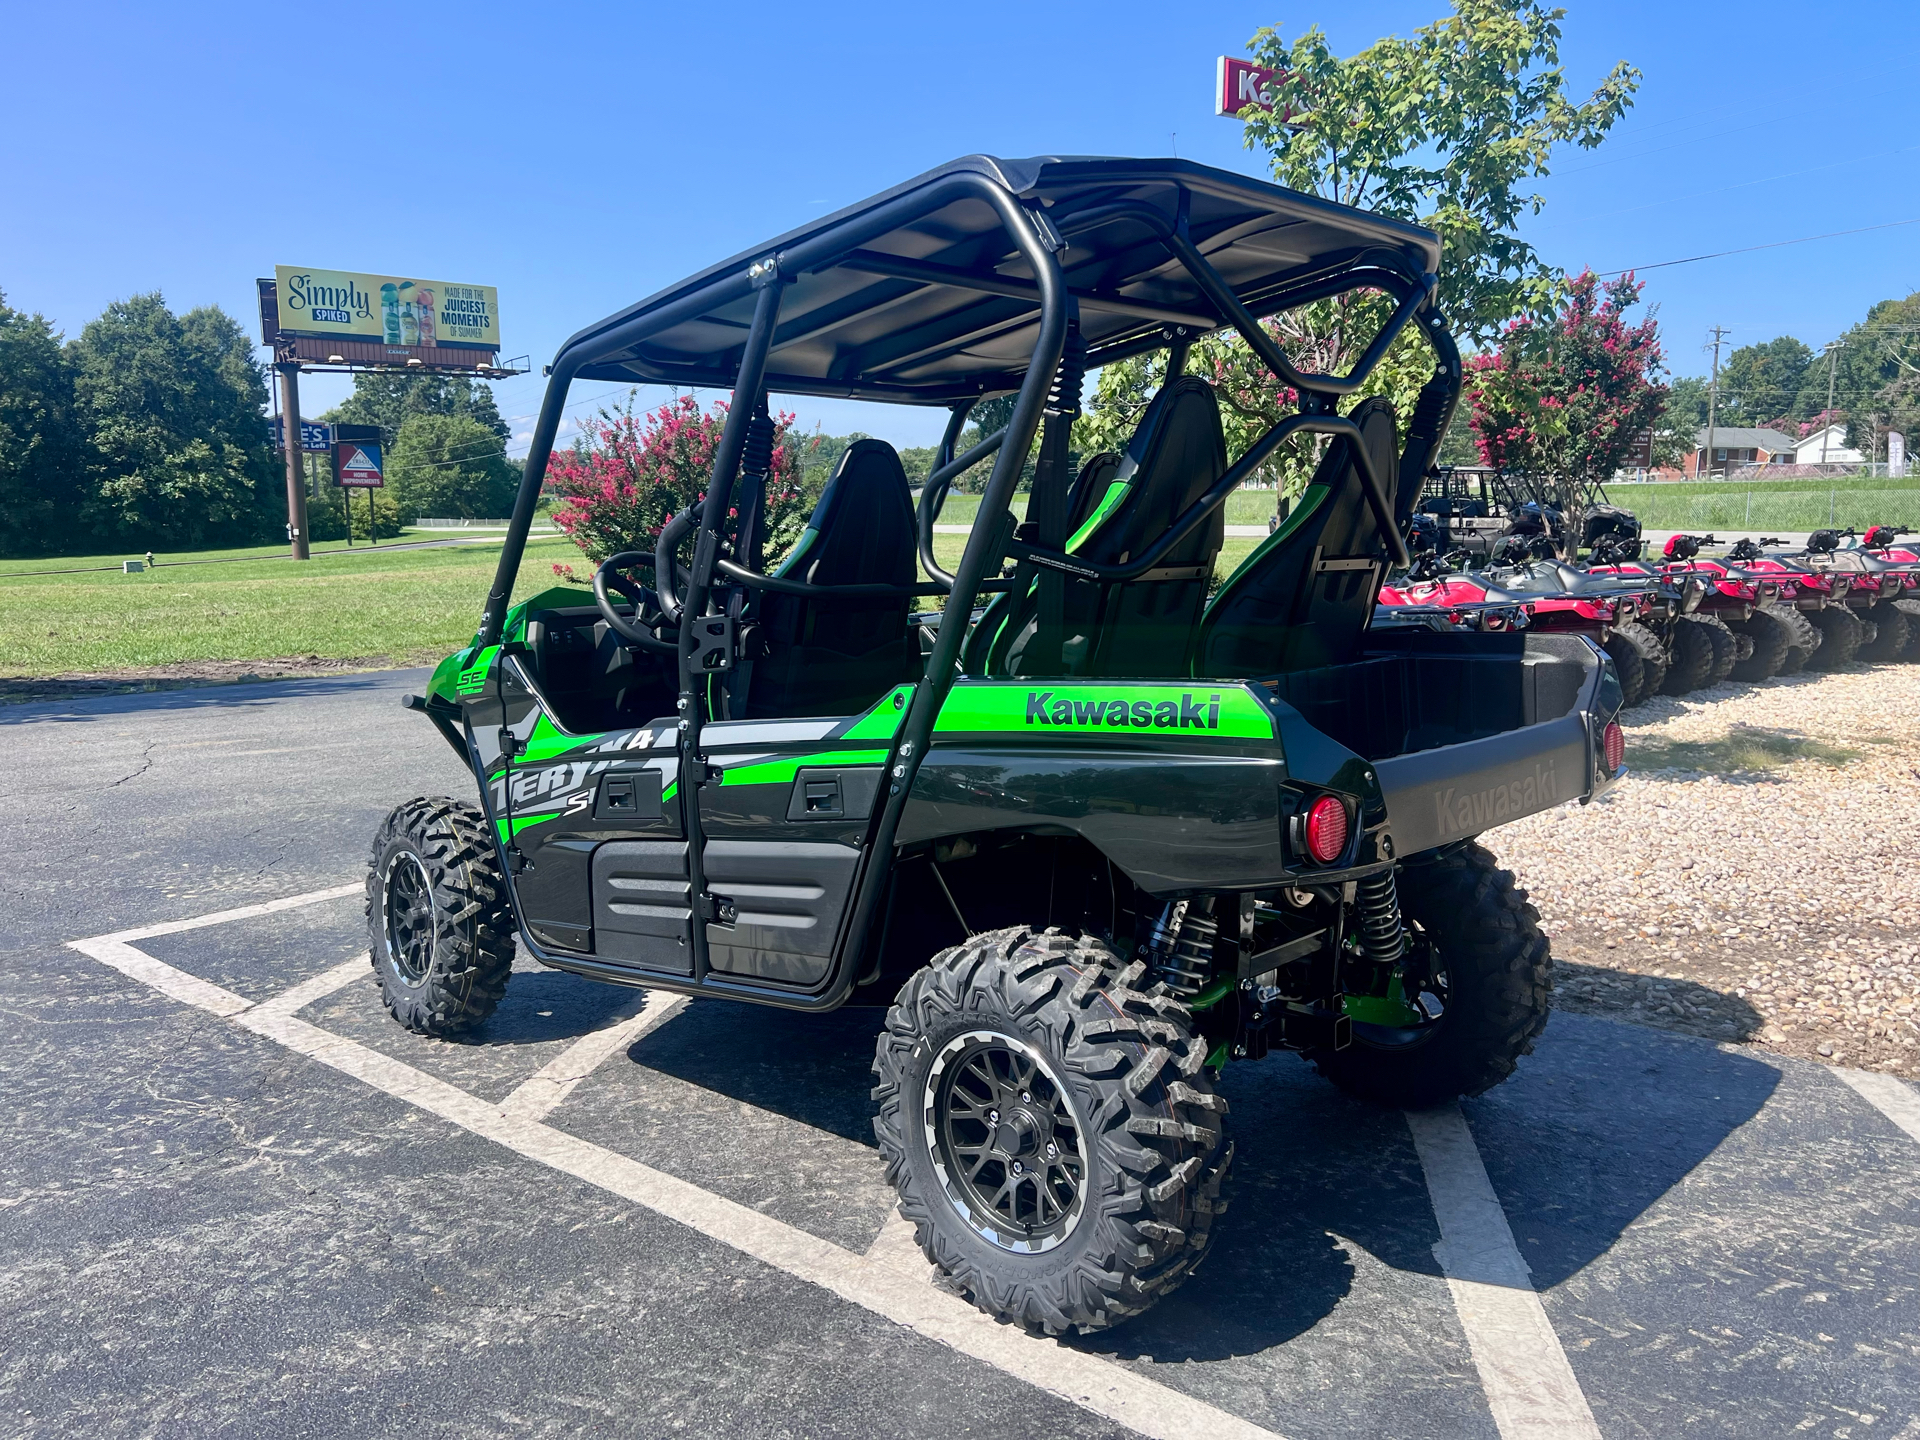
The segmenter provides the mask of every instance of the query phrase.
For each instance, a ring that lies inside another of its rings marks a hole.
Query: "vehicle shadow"
[[[1229,1212],[1219,1220],[1212,1253],[1192,1278],[1149,1313],[1112,1330],[1068,1341],[1090,1352],[1165,1363],[1255,1356],[1299,1337],[1325,1321],[1357,1287],[1395,1304],[1394,1271],[1439,1278],[1432,1249],[1440,1236],[1403,1113],[1347,1098],[1295,1057],[1277,1055],[1262,1063],[1229,1069],[1222,1081],[1236,1147]],[[1575,1014],[1559,1014],[1512,1080],[1466,1106],[1489,1171],[1540,1287],[1556,1285],[1606,1253],[1623,1233],[1761,1109],[1780,1079],[1775,1067],[1699,1040]],[[718,1001],[695,1001],[685,1013],[628,1050],[629,1061],[872,1148],[870,1066],[883,1011],[853,1008],[817,1017]]]
[[[1555,956],[1555,1008],[1558,1013],[1591,1015],[1653,1027],[1716,1041],[1748,1041],[1758,1036],[1767,1024],[1766,1017],[1744,998],[1701,982],[1591,964]]]
[[[821,1015],[806,1015],[774,1008],[719,1000],[694,1000],[685,1012],[629,1049],[628,1059],[658,1072],[772,1112],[870,1148],[875,1148],[869,1093],[876,1038],[885,1020],[883,1009],[848,1007]]]
[[[517,1046],[579,1039],[670,998],[663,992],[649,992],[627,987],[598,984],[556,970],[515,971],[499,1008],[480,1027],[466,1035],[451,1038],[448,1043],[472,1047]]]

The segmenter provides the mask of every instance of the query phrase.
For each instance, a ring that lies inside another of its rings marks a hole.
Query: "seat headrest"
[[[915,526],[911,499],[903,465],[893,446],[881,440],[864,438],[855,441],[841,457],[810,518],[807,534],[796,548],[794,567],[780,573],[815,584],[881,583],[908,584],[914,580]]]

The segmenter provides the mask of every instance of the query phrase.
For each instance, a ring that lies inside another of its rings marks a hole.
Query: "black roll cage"
[[[1138,201],[1101,205],[1055,222],[989,174],[965,170],[940,176],[699,287],[593,334],[600,355],[749,296],[754,302],[709,485],[699,512],[685,599],[674,596],[672,549],[695,519],[691,509],[674,518],[655,555],[656,587],[665,611],[705,616],[717,577],[778,593],[824,596],[947,595],[941,623],[888,760],[888,779],[831,977],[816,994],[789,993],[713,975],[697,899],[706,895],[699,805],[683,806],[692,895],[696,896],[692,981],[675,987],[817,1012],[835,1008],[849,995],[891,867],[877,859],[890,854],[913,779],[954,678],[976,595],[1009,585],[992,574],[1008,558],[1109,584],[1147,575],[1283,442],[1300,432],[1347,438],[1369,507],[1396,566],[1410,563],[1385,483],[1355,423],[1332,412],[1335,401],[1360,389],[1405,326],[1418,315],[1439,360],[1434,379],[1446,392],[1428,454],[1418,457],[1423,476],[1460,396],[1460,356],[1433,302],[1437,279],[1380,245],[1355,249],[1245,302],[1201,252],[1188,231],[1189,192],[1182,186],[1174,219]],[[1036,338],[1007,426],[956,458],[952,452],[977,396],[954,403],[933,470],[923,485],[917,515],[920,558],[934,580],[918,584],[818,586],[752,571],[722,554],[722,536],[751,417],[779,377],[766,374],[784,288],[799,274],[837,266],[1030,301],[1040,311]],[[1041,421],[1076,308],[1105,308],[1162,326],[1156,333],[1088,350],[1090,368],[1165,347],[1182,357],[1195,335],[1231,325],[1277,377],[1300,393],[1301,410],[1278,421],[1146,551],[1120,565],[1098,564],[1012,537],[1010,502]],[[1067,286],[1058,257],[1070,235],[1120,217],[1146,222],[1219,312],[1209,316]],[[1281,310],[1361,289],[1383,290],[1398,301],[1392,316],[1347,376],[1302,373],[1285,358],[1258,320]],[[963,197],[985,201],[1036,278],[1027,282],[865,252],[865,243]],[[571,341],[555,359],[476,645],[498,645],[571,380],[591,363],[587,348]],[[699,644],[695,625],[680,624],[679,764],[683,795],[718,777],[701,750],[707,676],[693,664]],[[995,462],[958,567],[950,575],[932,561],[931,528],[953,478],[991,456]],[[573,957],[567,967],[591,972],[599,967]]]

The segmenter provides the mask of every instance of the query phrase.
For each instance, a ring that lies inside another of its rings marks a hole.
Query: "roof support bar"
[[[1040,288],[1030,282],[994,275],[984,275],[947,266],[858,250],[838,261],[839,267],[869,273],[1037,301]],[[1160,323],[1211,329],[1221,324],[1220,318],[1091,291],[1069,290],[1083,309],[1121,314]]]
[[[570,364],[564,356],[553,366],[523,470],[523,475],[476,640],[478,646],[496,645],[501,635],[511,595],[538,500],[572,376],[579,367],[578,360]]]

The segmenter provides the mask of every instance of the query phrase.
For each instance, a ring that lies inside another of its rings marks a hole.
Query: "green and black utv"
[[[481,803],[417,798],[393,811],[374,842],[368,889],[372,962],[395,1019],[430,1036],[471,1030],[501,999],[517,940],[542,964],[603,981],[810,1011],[888,1005],[874,1065],[878,1148],[927,1259],[985,1311],[1053,1333],[1137,1315],[1179,1283],[1207,1253],[1232,1153],[1217,1079],[1226,1064],[1293,1049],[1354,1095],[1416,1107],[1482,1091],[1509,1075],[1547,1020],[1551,959],[1534,911],[1476,838],[1492,826],[1598,793],[1622,774],[1618,683],[1602,653],[1582,637],[1367,629],[1382,575],[1407,561],[1403,534],[1461,391],[1461,363],[1434,302],[1439,243],[1429,231],[1181,160],[964,158],[702,272],[573,336],[557,355],[480,632],[410,698],[474,771]],[[733,397],[704,499],[667,523],[651,550],[612,555],[582,591],[511,594],[570,382],[579,379],[730,389]],[[916,499],[893,447],[863,439],[845,452],[797,545],[775,566],[762,557],[773,395],[834,396],[948,408],[945,438]],[[1184,370],[1193,339],[1231,326],[1299,403],[1238,456],[1228,455],[1215,388]],[[1210,595],[1228,495],[1294,437],[1318,437],[1324,454],[1289,515]],[[1166,377],[1124,450],[1070,464],[1069,431],[1089,368],[1160,350]],[[1302,373],[1260,321],[1283,310],[1366,291],[1389,317],[1349,375]],[[1431,347],[1434,371],[1403,423],[1383,398],[1352,399],[1408,326]],[[934,526],[954,478],[991,459],[977,515],[951,574],[934,553]],[[1005,429],[954,454],[975,404],[1011,394]]]

